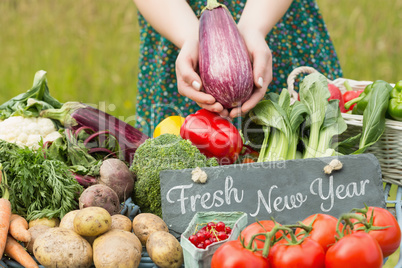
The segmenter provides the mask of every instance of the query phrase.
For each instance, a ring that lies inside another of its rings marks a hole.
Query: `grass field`
[[[0,103],[30,88],[35,72],[42,69],[47,71],[51,94],[62,102],[76,100],[103,106],[112,114],[131,121],[134,114],[138,63],[138,26],[135,6],[131,0],[83,0],[79,1],[57,0],[0,0],[0,57],[1,61],[0,78]],[[349,0],[317,0],[339,56],[345,77],[358,80],[372,80],[381,79],[392,82],[402,78],[401,50],[402,40],[402,0],[387,0],[373,4],[373,1],[361,0],[353,1],[353,5]]]
[[[138,47],[138,26],[135,7],[132,0],[82,0],[78,1],[62,0],[0,0],[0,104],[14,96],[25,91],[31,87],[35,72],[39,70],[47,70],[50,93],[62,102],[71,101],[80,101],[97,105],[112,114],[130,123],[134,121],[136,95]],[[402,0],[369,1],[365,0],[317,0],[339,56],[345,77],[357,80],[375,80],[380,79],[393,83],[402,79]],[[386,267],[394,267],[394,258],[387,263]]]
[[[71,101],[81,101],[106,107],[109,112],[117,116],[124,116],[125,121],[134,114],[137,78],[138,34],[138,26],[135,6],[131,0],[84,0],[78,1],[28,0],[0,0],[0,56],[2,64],[0,71],[0,104],[31,87],[35,72],[39,70],[46,70],[51,94],[62,102]]]

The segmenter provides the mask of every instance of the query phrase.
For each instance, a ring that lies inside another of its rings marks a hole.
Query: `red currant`
[[[204,249],[205,248],[204,243],[205,242],[200,242],[202,243],[198,243],[196,246],[197,248]]]
[[[205,231],[207,232],[204,232],[205,236],[205,239],[209,239],[212,235],[209,231]]]
[[[212,241],[208,239],[204,241],[204,246],[205,248],[213,243],[212,242]]]
[[[226,228],[225,226],[225,231],[228,235],[231,234],[232,230],[228,225]]]
[[[223,231],[219,232],[217,236],[219,240],[224,240],[228,238],[227,234]]]
[[[225,229],[225,223],[224,223],[220,221],[220,222],[217,223],[215,228],[218,232],[226,230]]]
[[[209,222],[207,225],[207,229],[210,230],[216,226],[217,225],[213,222]]]
[[[196,235],[192,235],[189,237],[189,241],[193,244],[196,245],[198,242],[197,236]]]
[[[197,236],[197,241],[200,242],[200,243],[205,241],[206,237],[205,232],[199,232],[195,235]]]

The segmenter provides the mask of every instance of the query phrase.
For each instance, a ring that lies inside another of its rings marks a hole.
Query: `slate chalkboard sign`
[[[244,164],[214,167],[202,169],[209,175],[206,184],[195,183],[192,179],[192,169],[178,170],[174,171],[170,170],[160,172],[162,207],[162,216],[172,232],[180,234],[184,231],[196,212],[205,211],[241,211],[247,213],[249,223],[274,217],[276,221],[285,224],[295,223],[314,213],[326,213],[337,217],[355,207],[361,208],[365,205],[386,207],[383,193],[381,168],[377,158],[371,154],[337,156],[336,158],[343,164],[343,168],[328,175],[324,173],[323,168],[335,157],[331,157]]]

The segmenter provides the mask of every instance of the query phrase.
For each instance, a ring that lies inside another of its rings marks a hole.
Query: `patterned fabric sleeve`
[[[273,54],[273,80],[268,88],[268,92],[278,92],[287,87],[286,81],[289,74],[293,69],[299,66],[312,66],[330,79],[334,79],[342,76],[341,68],[333,45],[326,27],[315,0],[294,0],[284,16],[265,38]],[[146,134],[151,136],[156,125],[167,116],[174,115],[180,115],[184,117],[198,110],[199,106],[193,101],[180,95],[177,90],[177,84],[175,70],[175,61],[179,51],[172,43],[158,34],[145,20],[142,16],[138,13],[140,30],[140,47],[137,102],[136,111],[137,127]],[[234,19],[238,21],[244,8],[245,0],[240,1],[219,1],[227,6]],[[205,5],[205,1],[188,1],[197,16]],[[302,77],[299,77],[296,81],[295,89],[297,90],[297,84]]]

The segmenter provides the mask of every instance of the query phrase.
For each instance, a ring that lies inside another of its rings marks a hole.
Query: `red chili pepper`
[[[189,140],[205,155],[208,157],[216,157],[221,165],[234,163],[238,157],[242,149],[243,145],[242,139],[240,134],[236,127],[231,122],[217,114],[202,108],[195,113],[187,116],[180,130],[180,134],[182,138]]]
[[[357,98],[364,90],[361,90],[357,91],[346,91],[343,95],[344,103],[346,103],[353,99]],[[353,104],[348,110],[345,111],[349,111],[353,110],[353,109],[356,104],[357,103]]]

